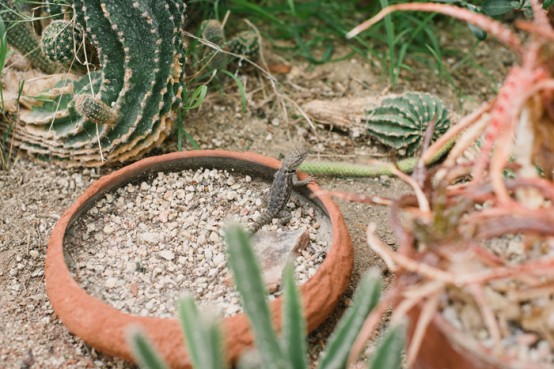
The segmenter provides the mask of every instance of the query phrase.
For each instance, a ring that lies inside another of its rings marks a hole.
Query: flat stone
[[[287,230],[282,232],[278,232],[273,230],[260,230],[253,235],[252,240],[253,248],[257,256],[263,271],[263,277],[269,292],[273,293],[280,287],[283,270],[289,260],[293,261],[300,251],[306,248],[310,243],[310,238],[309,233],[304,227],[296,230]]]

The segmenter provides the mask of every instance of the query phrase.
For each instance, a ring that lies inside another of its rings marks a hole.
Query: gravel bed
[[[184,294],[193,295],[201,306],[214,308],[229,316],[241,311],[239,294],[229,282],[222,228],[229,219],[235,219],[245,225],[253,223],[264,209],[262,199],[269,189],[269,184],[238,173],[217,170],[201,169],[166,173],[160,172],[153,180],[127,185],[107,194],[93,205],[69,230],[66,239],[67,262],[75,280],[89,293],[126,312],[145,316],[176,317],[176,300]],[[293,194],[288,206],[292,213],[292,220],[284,226],[276,220],[262,229],[289,229],[306,228],[310,235],[310,245],[297,256],[295,261],[297,282],[302,283],[312,276],[323,261],[331,238],[329,221],[322,212]]]

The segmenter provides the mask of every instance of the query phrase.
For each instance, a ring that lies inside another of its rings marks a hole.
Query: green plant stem
[[[383,163],[367,165],[346,163],[342,162],[303,162],[298,169],[312,175],[338,176],[343,177],[376,177],[384,175],[391,175],[395,167],[395,163]],[[418,159],[417,157],[410,157],[396,162],[396,167],[403,172],[410,173],[416,166]],[[456,140],[452,140],[448,142],[429,160],[424,164],[430,165],[441,159],[451,148]]]

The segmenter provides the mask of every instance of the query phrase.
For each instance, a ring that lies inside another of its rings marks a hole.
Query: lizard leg
[[[293,186],[297,187],[298,186],[303,186],[313,182],[313,178],[311,177],[309,177],[303,180],[299,180],[297,176],[295,175],[293,178],[292,182]]]
[[[292,217],[291,212],[287,210],[281,210],[278,214],[278,218],[279,218],[282,225],[283,225],[288,223]]]

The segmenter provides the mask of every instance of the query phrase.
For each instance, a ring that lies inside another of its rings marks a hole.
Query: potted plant
[[[522,58],[521,64],[513,67],[494,101],[462,119],[431,146],[432,128],[428,130],[419,164],[410,178],[396,169],[396,175],[412,186],[413,194],[396,199],[379,199],[362,195],[337,194],[351,200],[390,205],[391,223],[398,239],[398,249],[393,251],[376,237],[371,223],[367,232],[369,246],[378,253],[397,276],[391,288],[368,318],[353,352],[353,358],[379,322],[382,314],[393,305],[392,322],[407,314],[411,318],[410,343],[407,353],[408,365],[420,369],[443,368],[551,368],[554,344],[551,321],[551,287],[554,280],[554,259],[551,254],[554,225],[552,162],[552,91],[554,84],[551,58],[554,33],[539,2],[532,0],[534,22],[517,21],[515,25],[531,34],[526,46],[518,36],[502,24],[482,15],[450,5],[425,3],[398,4],[387,8],[351,32],[351,37],[397,10],[431,11],[449,15],[479,27],[511,48]],[[426,170],[424,163],[454,137],[458,140],[444,163],[437,168]],[[464,158],[463,154],[485,132],[475,159]],[[543,177],[539,175],[536,164],[542,169]]]
[[[103,177],[89,187],[65,213],[56,224],[49,241],[45,273],[47,293],[56,313],[69,330],[100,351],[132,361],[131,353],[125,341],[125,331],[128,326],[134,324],[142,326],[156,347],[171,366],[177,368],[189,367],[190,363],[182,343],[183,338],[179,323],[176,319],[137,316],[122,312],[93,297],[77,284],[71,275],[64,257],[64,244],[69,227],[105,194],[129,183],[135,183],[159,172],[170,172],[193,168],[213,168],[230,170],[267,181],[271,180],[280,163],[276,160],[252,153],[242,153],[217,150],[180,152],[144,159]],[[331,225],[330,247],[323,263],[314,275],[300,287],[309,332],[315,329],[333,309],[348,284],[352,270],[353,256],[350,238],[341,214],[328,195],[323,195],[315,182],[299,189],[299,193],[324,212]],[[245,314],[238,314],[227,318],[223,322],[226,350],[230,360],[234,361],[243,350],[252,345],[252,336]],[[269,304],[274,325],[280,326],[281,297]],[[306,179],[307,175],[300,173],[300,179]]]

